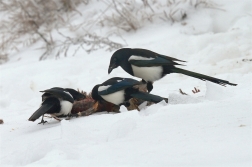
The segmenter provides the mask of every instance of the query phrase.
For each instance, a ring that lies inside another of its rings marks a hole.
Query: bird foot
[[[45,121],[44,121],[43,117],[44,119],[45,115],[43,115],[40,123],[37,124],[41,124],[45,125],[44,124],[49,122]]]
[[[40,120],[42,121],[37,124],[42,124],[45,125],[43,124],[48,123],[48,121]]]

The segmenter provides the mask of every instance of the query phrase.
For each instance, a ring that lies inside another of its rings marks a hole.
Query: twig
[[[131,20],[130,20],[127,18],[133,18],[133,15],[129,14],[131,13],[129,12],[127,12],[127,15],[126,16],[120,12],[115,1],[116,0],[112,0],[114,5],[115,9],[120,16],[129,24],[127,25],[131,25],[130,26],[133,30],[137,30],[137,29],[134,24],[133,24]],[[132,15],[130,17],[129,16],[129,15]],[[128,10],[124,9],[126,11]]]
[[[194,90],[191,91],[194,93],[194,94],[200,92],[200,90],[195,87],[194,86]]]
[[[149,7],[154,14],[154,10],[153,9],[148,2],[148,0],[142,0],[144,4],[144,5]]]
[[[189,95],[187,94],[180,89],[179,88],[179,92],[183,95]]]
[[[38,31],[39,27],[40,26],[36,23],[37,22],[33,20],[30,22],[34,25],[35,25],[36,28],[35,31],[45,42],[46,43],[48,44],[46,45],[50,45],[50,41],[49,43],[48,41],[44,36],[43,34]],[[32,18],[28,11],[25,9],[21,2],[18,2],[23,10],[27,15],[29,18]]]

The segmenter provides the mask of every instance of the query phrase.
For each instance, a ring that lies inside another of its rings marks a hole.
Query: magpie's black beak
[[[116,66],[112,65],[110,67],[109,65],[108,74],[110,74],[115,67]]]

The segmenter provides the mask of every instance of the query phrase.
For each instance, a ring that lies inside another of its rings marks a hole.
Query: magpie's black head
[[[75,90],[70,88],[65,88],[65,90],[69,92],[73,97],[73,99],[78,101],[86,98],[86,96]]]
[[[97,101],[104,100],[102,98],[98,93],[98,89],[100,85],[99,83],[98,85],[94,86],[91,93],[92,98]]]
[[[115,52],[114,53],[111,58],[110,60],[110,64],[108,70],[109,75],[111,73],[113,69],[117,68],[118,66],[122,66],[120,65],[126,62],[124,61],[128,61],[128,58],[132,55],[130,54],[131,50],[130,48],[123,48],[121,49],[120,49]]]

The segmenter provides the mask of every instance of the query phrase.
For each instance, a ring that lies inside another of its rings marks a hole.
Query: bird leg
[[[60,121],[62,120],[58,117],[52,114],[51,113],[51,118],[53,118],[59,121]]]
[[[52,118],[52,116],[48,116],[46,115],[43,117]]]
[[[44,115],[43,115],[41,120],[42,121],[37,124],[43,124],[43,125],[48,122],[46,121],[44,121],[43,117],[44,119]]]
[[[60,121],[62,120],[58,117],[52,114],[49,114],[52,116],[45,116],[43,117],[53,118],[59,121]]]

